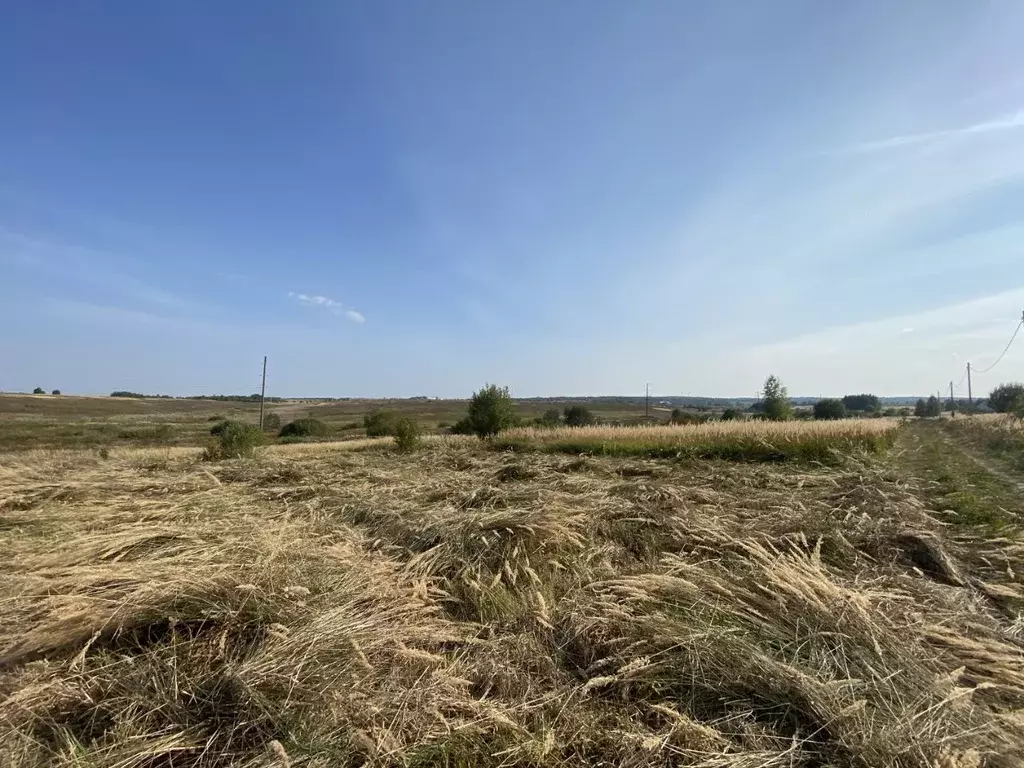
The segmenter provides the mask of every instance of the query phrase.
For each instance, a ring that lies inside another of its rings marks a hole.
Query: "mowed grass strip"
[[[545,429],[532,427],[509,430],[495,439],[494,445],[501,449],[603,455],[620,455],[656,458],[712,458],[741,461],[770,461],[803,460],[831,463],[839,460],[841,454],[857,451],[879,452],[893,445],[901,423],[894,419],[846,420],[816,422],[720,421],[694,425],[624,427],[614,426]]]

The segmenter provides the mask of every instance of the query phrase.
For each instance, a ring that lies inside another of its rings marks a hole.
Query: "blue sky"
[[[945,388],[969,360],[982,367],[999,353],[1024,305],[1024,4],[1016,2],[592,2],[140,2],[100,3],[20,3],[6,9],[0,38],[0,389],[102,393],[117,389],[188,394],[255,391],[263,354],[270,356],[268,391],[285,396],[464,396],[486,381],[506,384],[522,396],[643,392],[751,396],[770,371],[782,377],[793,394],[916,394]],[[1019,344],[975,390],[1024,375],[1024,344]]]

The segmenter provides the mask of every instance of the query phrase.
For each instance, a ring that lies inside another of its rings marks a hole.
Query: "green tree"
[[[738,420],[741,414],[739,410],[735,408],[726,408],[723,412],[720,417],[722,421]]]
[[[1024,384],[1016,383],[1006,383],[998,386],[988,395],[988,404],[993,410],[1004,413],[1013,412],[1024,406]]]
[[[931,395],[928,399],[926,407],[926,415],[929,417],[937,417],[941,416],[941,403],[935,395]]]
[[[474,393],[470,401],[468,412],[469,425],[473,433],[482,439],[498,434],[501,430],[506,429],[514,425],[516,421],[514,406],[508,387],[500,387],[496,385],[487,385]]]
[[[852,395],[847,395],[842,398],[842,402],[845,408],[850,411],[861,412],[873,412],[881,409],[881,404],[878,397],[872,394],[856,394]]]
[[[61,395],[61,391],[59,389],[55,389],[50,393],[53,395],[57,396]]]
[[[564,409],[564,419],[566,426],[573,427],[580,427],[593,424],[596,420],[591,411],[583,405],[572,405]]]
[[[537,422],[539,426],[547,427],[551,428],[559,426],[561,422],[561,412],[556,408],[552,408],[545,411],[543,415],[539,418]]]
[[[32,394],[38,395],[43,394],[45,394],[45,390],[41,387],[37,387],[33,390]]]
[[[813,412],[815,420],[834,420],[846,418],[846,406],[843,400],[829,398],[825,398],[816,402],[813,408]]]
[[[914,413],[915,416],[921,418],[926,417],[928,414],[926,401],[922,398],[919,398],[915,404]]]
[[[767,419],[775,421],[783,421],[791,418],[793,410],[792,405],[789,400],[787,390],[779,378],[774,375],[770,375],[765,382],[762,394],[762,400],[764,404],[764,412]]]

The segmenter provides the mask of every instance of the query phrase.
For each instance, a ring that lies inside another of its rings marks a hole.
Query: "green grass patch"
[[[1019,515],[1024,513],[1014,489],[973,460],[949,440],[943,424],[921,421],[916,424],[906,439],[906,450],[902,455],[902,462],[916,476],[926,481],[923,490],[931,506],[950,524],[969,527],[982,526],[996,532],[1015,526]]]

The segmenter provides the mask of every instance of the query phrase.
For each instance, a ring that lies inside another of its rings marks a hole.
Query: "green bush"
[[[281,417],[276,413],[271,412],[265,414],[263,420],[263,427],[264,431],[273,433],[279,431],[281,427]]]
[[[421,442],[421,431],[419,423],[413,419],[408,417],[402,417],[395,422],[394,427],[394,436],[395,444],[399,451],[404,452],[411,452],[418,448]]]
[[[222,419],[215,424],[210,430],[210,434],[214,436],[219,436],[227,429],[229,425],[242,423],[232,420],[226,419]]]
[[[686,424],[699,424],[711,420],[711,414],[697,414],[686,411],[680,408],[674,408],[670,417],[670,422],[677,425]]]
[[[998,412],[1011,413],[1024,408],[1024,384],[1016,383],[1005,383],[995,388],[988,396],[989,407]]]
[[[472,433],[483,439],[496,435],[501,431],[515,425],[516,419],[513,402],[508,388],[495,385],[486,385],[482,389],[474,393],[470,401],[468,412],[469,425]]]
[[[552,428],[561,425],[561,414],[557,408],[552,408],[545,411],[543,415],[537,419],[537,426]]]
[[[813,409],[814,418],[818,420],[836,420],[846,418],[846,406],[842,400],[826,398],[816,402]]]
[[[878,411],[882,408],[878,397],[872,394],[863,393],[847,395],[842,398],[842,402],[846,410],[857,412],[869,412]]]
[[[458,420],[455,424],[451,425],[448,429],[448,433],[455,435],[470,435],[475,434],[470,417],[467,415]]]
[[[393,435],[398,418],[397,414],[391,411],[385,410],[375,410],[368,413],[364,416],[364,426],[368,437],[379,437]]]
[[[61,391],[59,389],[55,389],[50,393],[53,395],[57,396],[61,395]]]
[[[32,394],[38,395],[43,394],[45,394],[45,390],[41,387],[37,387],[33,390]]]
[[[741,417],[741,413],[738,409],[734,408],[726,408],[721,415],[721,420],[724,421],[739,420]]]
[[[302,418],[291,422],[283,426],[279,432],[279,437],[294,437],[298,438],[313,437],[323,437],[330,434],[330,429],[327,424],[316,419],[308,418]]]
[[[594,424],[596,420],[591,411],[583,405],[574,405],[564,408],[564,421],[566,426],[573,427],[580,427]]]
[[[216,441],[206,449],[203,457],[207,460],[216,460],[228,458],[242,458],[249,457],[254,453],[255,449],[264,443],[266,439],[262,430],[256,425],[233,421],[226,421],[214,426]]]

